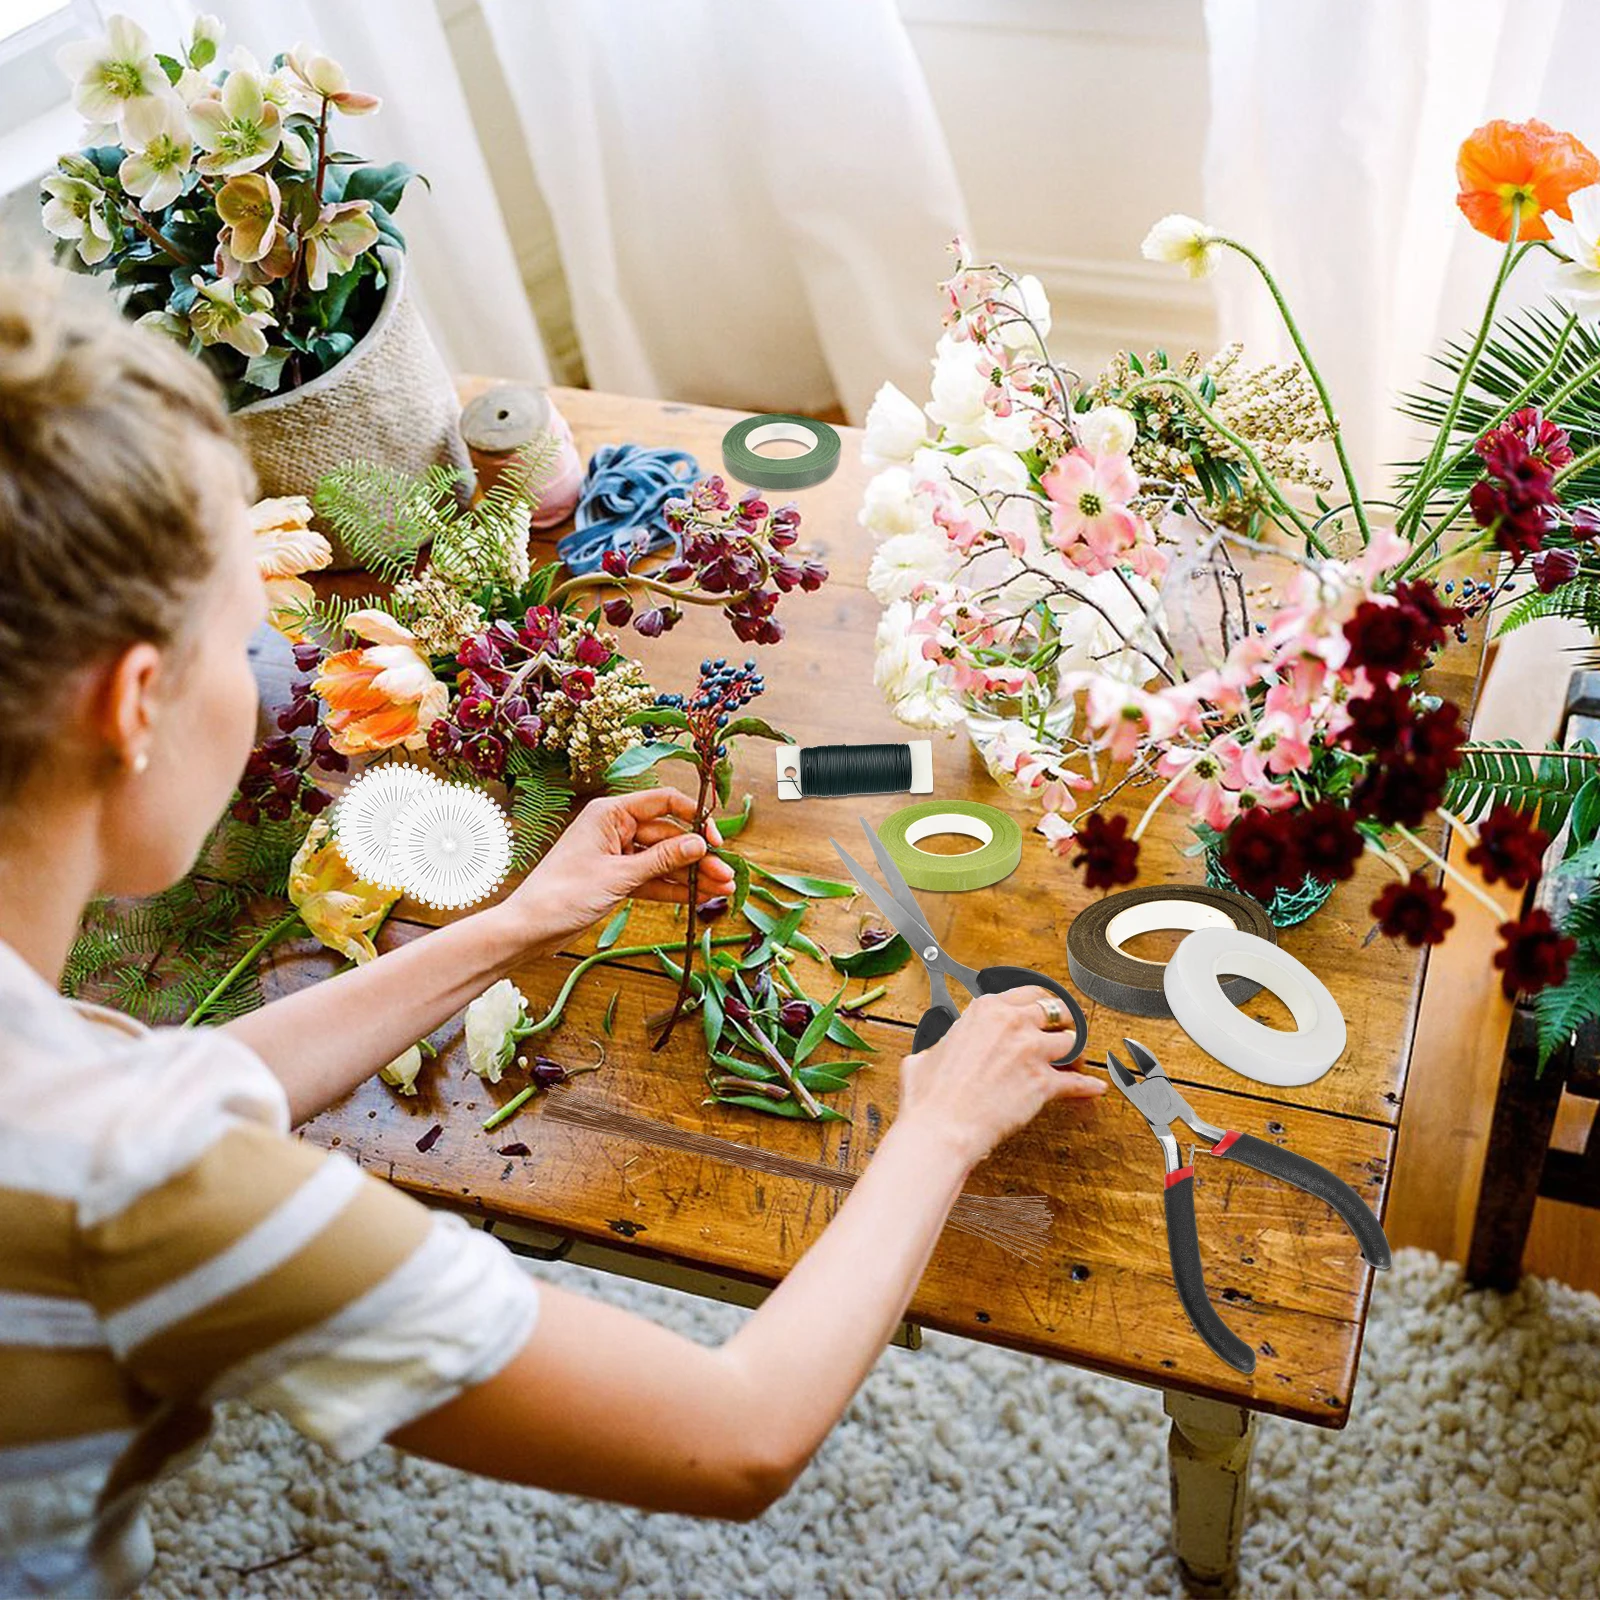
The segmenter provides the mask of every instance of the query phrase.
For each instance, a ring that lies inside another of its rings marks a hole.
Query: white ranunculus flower
[[[909,532],[918,524],[909,470],[902,466],[891,466],[875,475],[866,487],[857,520],[880,538]]]
[[[465,1029],[469,1068],[491,1083],[497,1083],[511,1059],[517,1042],[533,1030],[527,1015],[525,998],[510,978],[503,978],[470,1003],[466,1010]]]
[[[980,350],[970,341],[957,340],[947,333],[939,339],[933,361],[932,399],[927,409],[927,416],[945,430],[945,442],[964,446],[986,442],[982,426],[986,411],[984,396],[988,387],[988,376],[979,365]]]
[[[887,607],[878,625],[875,642],[874,684],[883,692],[897,720],[920,729],[944,729],[958,725],[964,714],[956,698],[938,679],[934,665],[921,655],[923,638],[908,631],[917,614],[910,603],[902,600]]]
[[[1191,278],[1199,279],[1211,276],[1221,257],[1216,233],[1201,221],[1182,214],[1170,214],[1154,224],[1142,242],[1141,253],[1146,260],[1182,265]]]
[[[1162,654],[1153,632],[1140,636],[1147,629],[1146,612],[1152,612],[1157,623],[1164,621],[1156,591],[1144,578],[1128,573],[1126,586],[1115,571],[1090,576],[1063,564],[1061,580],[1095,603],[1082,605],[1059,596],[1051,602],[1051,610],[1064,643],[1059,671],[1094,670],[1134,685],[1144,685],[1157,671],[1147,655],[1124,644],[1124,636],[1139,641],[1152,656]]]
[[[402,1094],[413,1095],[417,1094],[416,1079],[422,1064],[422,1052],[419,1045],[414,1044],[399,1056],[379,1069],[378,1076],[386,1083],[398,1089]]]
[[[1043,343],[1051,328],[1051,310],[1048,299],[1038,278],[1028,273],[1017,279],[1017,289],[1007,291],[1006,298],[1018,304],[1035,326],[1031,330],[1027,322],[1007,319],[996,331],[1002,343],[1011,349],[1019,350],[1030,356],[1045,355]]]
[[[927,417],[918,405],[892,383],[886,381],[876,393],[867,413],[862,453],[864,463],[873,468],[908,462],[917,448],[928,441],[930,431]]]
[[[954,570],[960,556],[939,532],[914,531],[886,539],[875,551],[866,581],[869,590],[882,606],[905,599],[920,581],[944,581]]]
[[[1575,191],[1570,198],[1571,221],[1553,212],[1545,213],[1543,219],[1551,234],[1551,242],[1567,259],[1553,269],[1549,280],[1552,293],[1580,316],[1593,317],[1600,314],[1600,184]]]
[[[1074,417],[1074,426],[1080,445],[1092,455],[1126,454],[1132,447],[1137,435],[1137,424],[1129,411],[1114,405],[1103,405]]]

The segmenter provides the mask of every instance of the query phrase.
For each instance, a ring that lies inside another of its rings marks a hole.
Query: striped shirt
[[[121,1594],[142,1580],[154,1555],[141,1508],[150,1482],[199,1452],[215,1401],[234,1398],[276,1411],[343,1460],[501,1369],[531,1333],[539,1309],[535,1285],[497,1241],[365,1174],[350,1160],[289,1138],[286,1094],[259,1056],[222,1030],[150,1029],[111,1010],[67,999],[0,941],[0,1595]]]

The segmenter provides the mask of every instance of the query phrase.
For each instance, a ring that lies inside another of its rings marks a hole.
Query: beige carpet
[[[274,1420],[236,1411],[226,1418],[207,1457],[160,1492],[153,1514],[160,1564],[142,1596],[584,1596],[1071,1597],[1181,1594],[1168,1548],[1163,1419],[1155,1393],[933,1335],[920,1353],[889,1351],[794,1493],[756,1524],[729,1526],[641,1513],[495,1485],[379,1450],[341,1470]],[[1243,1594],[1299,1596],[1600,1595],[1600,1298],[1531,1279],[1511,1298],[1465,1291],[1457,1268],[1408,1250],[1378,1283],[1352,1423],[1341,1435],[1266,1419],[1256,1457],[1252,1514],[1243,1549]],[[744,1313],[564,1268],[540,1271],[630,1305],[707,1341],[724,1335]]]

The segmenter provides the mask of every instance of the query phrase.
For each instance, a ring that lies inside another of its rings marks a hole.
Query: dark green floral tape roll
[[[762,414],[745,419],[728,430],[723,438],[723,459],[726,470],[741,483],[765,489],[786,490],[805,488],[822,482],[834,473],[840,456],[840,439],[835,429],[824,423],[794,414]],[[763,445],[780,442],[795,443],[810,447],[801,456],[775,457],[758,453]]]
[[[909,886],[921,890],[966,891],[990,886],[1009,876],[1021,862],[1022,832],[1014,817],[993,807],[964,800],[930,800],[909,805],[890,814],[879,827],[878,834]],[[935,854],[918,848],[920,839],[943,833],[961,833],[979,840],[979,849],[952,855]]]

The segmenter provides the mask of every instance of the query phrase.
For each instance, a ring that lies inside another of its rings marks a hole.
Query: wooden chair
[[[1467,1262],[1467,1277],[1474,1285],[1510,1291],[1520,1278],[1523,1252],[1537,1200],[1541,1196],[1600,1210],[1600,1110],[1595,1114],[1582,1153],[1549,1148],[1562,1092],[1600,1101],[1600,1022],[1586,1025],[1539,1070],[1536,1020],[1531,1005],[1516,1006],[1501,1071]],[[1585,738],[1600,746],[1600,671],[1578,671],[1571,677],[1561,738],[1566,746]],[[1534,896],[1557,923],[1594,881],[1575,875],[1545,875]]]

